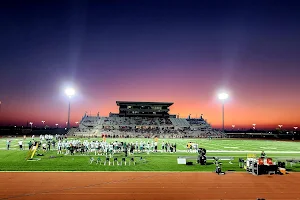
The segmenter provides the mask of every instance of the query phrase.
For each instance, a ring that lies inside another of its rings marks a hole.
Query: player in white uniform
[[[100,145],[98,141],[96,141],[95,146],[95,155],[99,154],[97,155],[99,155],[100,147]]]
[[[150,152],[150,144],[149,141],[146,145],[146,150],[148,155]]]
[[[95,144],[92,140],[92,142],[90,142],[90,152],[95,152]],[[96,155],[96,154],[95,153],[95,155]]]
[[[110,158],[113,156],[114,152],[113,145],[111,144],[109,144],[108,149]]]
[[[138,153],[139,149],[139,145],[138,141],[136,141],[135,146],[136,153]]]
[[[23,141],[21,140],[18,142],[20,150],[23,150]]]
[[[61,141],[59,141],[57,147],[57,154],[62,154],[62,145]]]

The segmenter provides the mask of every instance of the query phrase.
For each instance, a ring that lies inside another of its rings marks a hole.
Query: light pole
[[[235,125],[232,125],[232,129],[236,128],[235,127]]]
[[[33,122],[29,122],[29,123],[31,127],[31,132],[32,130],[32,128]]]
[[[281,129],[283,125],[279,125],[277,126]]]
[[[70,127],[70,104],[71,100],[70,100],[73,95],[75,94],[75,90],[72,88],[67,88],[65,91],[65,93],[69,98],[68,114],[67,128],[69,129]]]
[[[295,127],[293,127],[295,130],[295,134],[298,128],[296,125]]]
[[[58,124],[54,124],[56,125],[56,128],[58,128]]]
[[[79,122],[75,122],[75,123],[77,126]]]
[[[225,131],[224,126],[224,112],[225,100],[228,99],[229,95],[226,93],[220,93],[218,96],[219,100],[223,101],[222,102],[222,127],[223,133]]]
[[[253,130],[257,129],[256,128],[256,126],[255,128],[256,124],[252,124],[253,126]]]

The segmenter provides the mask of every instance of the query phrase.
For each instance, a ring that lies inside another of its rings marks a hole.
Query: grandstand
[[[92,116],[85,114],[79,124],[79,127],[75,130],[69,131],[69,134],[79,136],[98,136],[107,135],[110,137],[150,137],[173,138],[178,138],[197,137],[201,138],[208,137],[219,137],[217,138],[225,137],[225,134],[219,131],[212,129],[211,125],[203,118],[202,114],[200,118],[195,119],[187,118],[189,119],[182,118],[178,118],[178,116],[169,114],[169,107],[174,103],[166,102],[142,102],[120,101],[115,102],[119,108],[119,113],[110,113],[108,117],[100,117],[99,112],[96,116]]]

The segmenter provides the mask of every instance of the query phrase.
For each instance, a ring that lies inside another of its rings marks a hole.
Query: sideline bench
[[[222,160],[224,161],[226,161],[224,160],[229,161],[230,164],[232,164],[231,161],[234,160],[234,157],[224,156],[208,156],[207,155],[206,160],[214,160],[212,161],[216,160],[217,157],[218,161],[222,161]],[[187,160],[195,160],[193,159],[197,160],[198,158],[198,156],[181,156],[183,157],[178,157],[177,160],[178,164],[186,164]]]

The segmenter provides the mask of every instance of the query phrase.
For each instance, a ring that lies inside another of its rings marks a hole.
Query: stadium
[[[269,0],[265,1],[215,0],[204,1],[198,0],[128,0],[124,1],[62,0],[12,0],[1,2],[0,73],[0,200],[211,200],[300,200],[300,95],[299,91],[300,81],[300,50],[299,1]]]
[[[169,107],[174,103],[162,102],[139,102],[117,101],[116,103],[119,108],[119,113],[110,113],[108,117],[93,116],[84,115],[77,129],[71,129],[68,133],[69,135],[80,136],[99,136],[105,133],[106,135],[120,137],[144,137],[151,138],[155,137],[164,138],[173,138],[196,137],[215,137],[220,138],[226,136],[219,131],[213,130],[210,124],[201,115],[199,119],[183,118],[179,118],[179,116],[169,114]]]
[[[66,172],[58,176],[68,178],[67,171],[79,172],[84,178],[79,178],[81,183],[84,179],[93,179],[94,175],[107,181],[89,181],[89,184],[95,184],[95,188],[104,188],[105,192],[100,194],[107,198],[120,194],[113,190],[107,193],[107,187],[114,187],[122,190],[125,179],[131,186],[127,188],[122,199],[126,199],[130,192],[134,193],[137,184],[141,184],[140,190],[141,194],[145,193],[145,187],[162,192],[167,191],[167,197],[178,199],[183,199],[187,192],[172,193],[174,184],[165,184],[170,180],[174,182],[183,177],[182,173],[193,172],[193,179],[198,180],[197,185],[203,188],[209,187],[214,188],[215,182],[210,182],[212,175],[230,177],[227,182],[237,187],[242,183],[247,185],[247,181],[254,182],[257,175],[263,180],[271,176],[277,181],[268,183],[268,187],[276,188],[276,182],[288,181],[297,186],[295,177],[300,175],[294,172],[300,171],[300,149],[298,141],[299,133],[295,132],[289,134],[281,132],[276,134],[255,132],[256,133],[224,132],[213,128],[202,115],[198,118],[180,118],[169,113],[171,102],[140,102],[116,101],[120,113],[109,113],[109,117],[101,117],[99,113],[94,116],[85,113],[77,127],[66,129],[52,129],[48,128],[23,130],[22,137],[14,134],[6,135],[1,140],[1,171],[8,172],[8,177],[15,176],[14,171],[27,172],[31,171],[44,172]],[[248,194],[234,192],[227,194],[228,188],[222,186],[218,189],[222,192],[218,196],[212,191],[207,192],[200,190],[199,199],[213,199],[226,197],[230,200],[233,196],[244,199],[250,195],[251,199],[259,197],[270,198],[279,193],[267,193],[263,190],[250,185],[242,188],[247,188]],[[49,178],[50,174],[41,173],[32,175],[44,180]],[[120,184],[111,184],[106,177],[111,177],[115,180],[119,180]],[[13,196],[7,195],[2,197],[24,198],[22,189],[19,195]],[[84,173],[89,171],[100,172],[108,174],[93,175]],[[56,192],[56,197],[66,193],[65,189]],[[292,195],[289,193],[280,194],[281,199]],[[86,195],[91,193],[81,189],[79,194]],[[163,185],[162,189],[153,183],[157,181]],[[188,183],[182,181],[179,188]],[[43,197],[43,192],[34,196]],[[126,172],[125,174],[113,173],[121,171]],[[136,178],[128,179],[127,176]],[[155,175],[158,171],[160,175]],[[89,190],[94,191],[91,187]],[[46,187],[50,187],[48,183]]]

